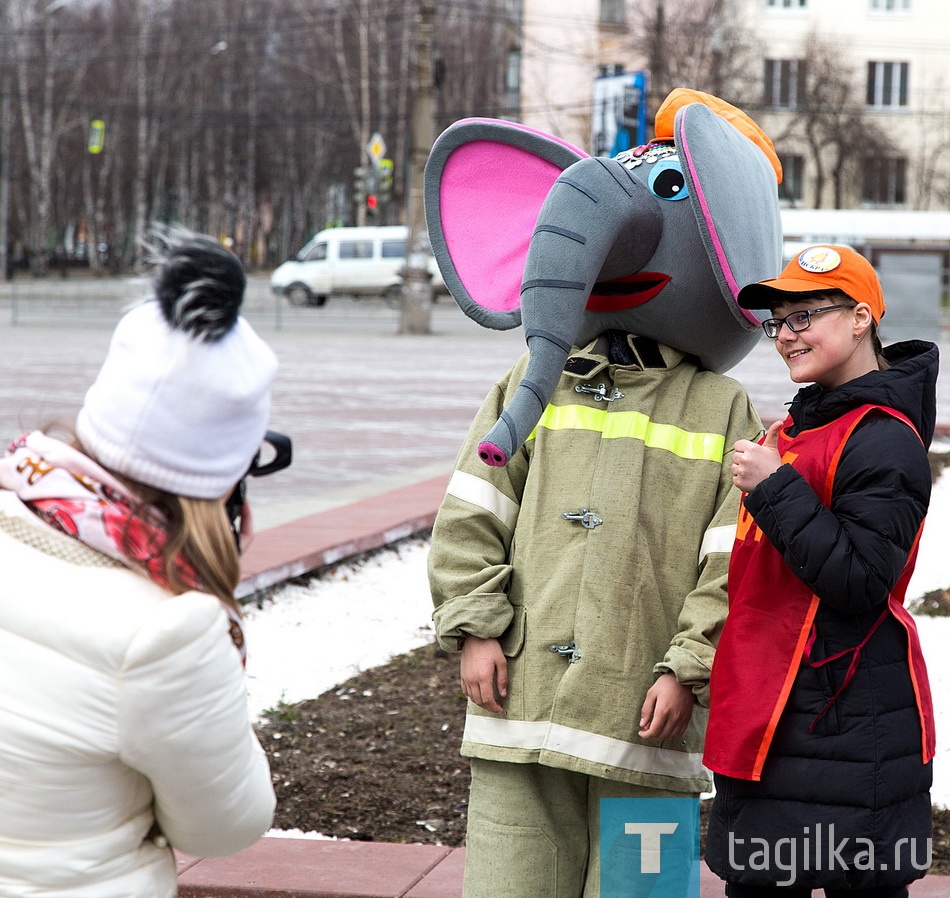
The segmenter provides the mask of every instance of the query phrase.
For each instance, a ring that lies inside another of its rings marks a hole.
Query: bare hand
[[[784,422],[778,421],[771,425],[761,445],[747,440],[740,440],[735,443],[731,469],[734,484],[745,492],[750,492],[764,480],[780,468],[782,463],[778,450],[778,434]]]
[[[671,672],[661,675],[647,693],[641,712],[639,736],[660,741],[681,739],[685,733],[690,721],[695,699],[691,688],[680,684]]]
[[[499,701],[507,696],[508,679],[507,670],[507,660],[497,639],[483,639],[467,635],[461,650],[460,674],[462,691],[474,703],[485,710],[495,713],[505,712]]]

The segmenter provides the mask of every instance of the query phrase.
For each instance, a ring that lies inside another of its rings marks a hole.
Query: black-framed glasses
[[[812,316],[828,311],[849,308],[845,305],[834,305],[815,309],[810,309],[798,311],[782,318],[772,318],[762,321],[762,328],[769,339],[776,339],[783,324],[787,325],[790,331],[797,332],[803,331],[810,327]]]

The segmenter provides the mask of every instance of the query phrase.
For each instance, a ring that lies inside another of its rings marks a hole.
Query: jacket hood
[[[798,430],[809,429],[823,425],[852,409],[865,404],[875,404],[890,407],[904,414],[913,423],[925,445],[929,448],[934,434],[936,419],[936,387],[939,359],[938,347],[930,342],[914,340],[892,344],[884,349],[884,355],[892,367],[883,371],[873,371],[831,390],[824,390],[815,383],[800,390],[790,404],[789,412]]]

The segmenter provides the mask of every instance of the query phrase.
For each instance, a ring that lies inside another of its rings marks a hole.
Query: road
[[[433,306],[431,335],[398,336],[399,312],[376,300],[332,300],[323,308],[295,309],[272,298],[265,278],[251,278],[244,313],[279,356],[281,367],[274,386],[271,427],[293,437],[296,458],[290,470],[250,483],[259,526],[268,526],[448,471],[482,397],[524,349],[522,331],[487,331],[465,317],[449,297]],[[106,352],[111,331],[124,306],[143,295],[145,283],[132,279],[53,278],[38,282],[25,279],[0,286],[0,440],[55,421],[70,424]],[[745,384],[763,418],[778,418],[794,392],[785,369],[765,339],[730,373]],[[950,375],[943,374],[939,386],[939,421],[950,425]],[[940,339],[944,352],[950,350],[950,335]]]

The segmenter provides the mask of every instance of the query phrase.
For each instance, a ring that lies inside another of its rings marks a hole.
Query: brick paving
[[[184,856],[179,856],[179,893],[182,898],[461,898],[465,849],[426,845],[403,845],[357,842],[267,838],[241,853],[227,858],[201,860]],[[946,898],[950,893],[950,876],[929,876],[909,887],[910,898]],[[700,898],[722,898],[724,884],[701,863],[700,868]]]

